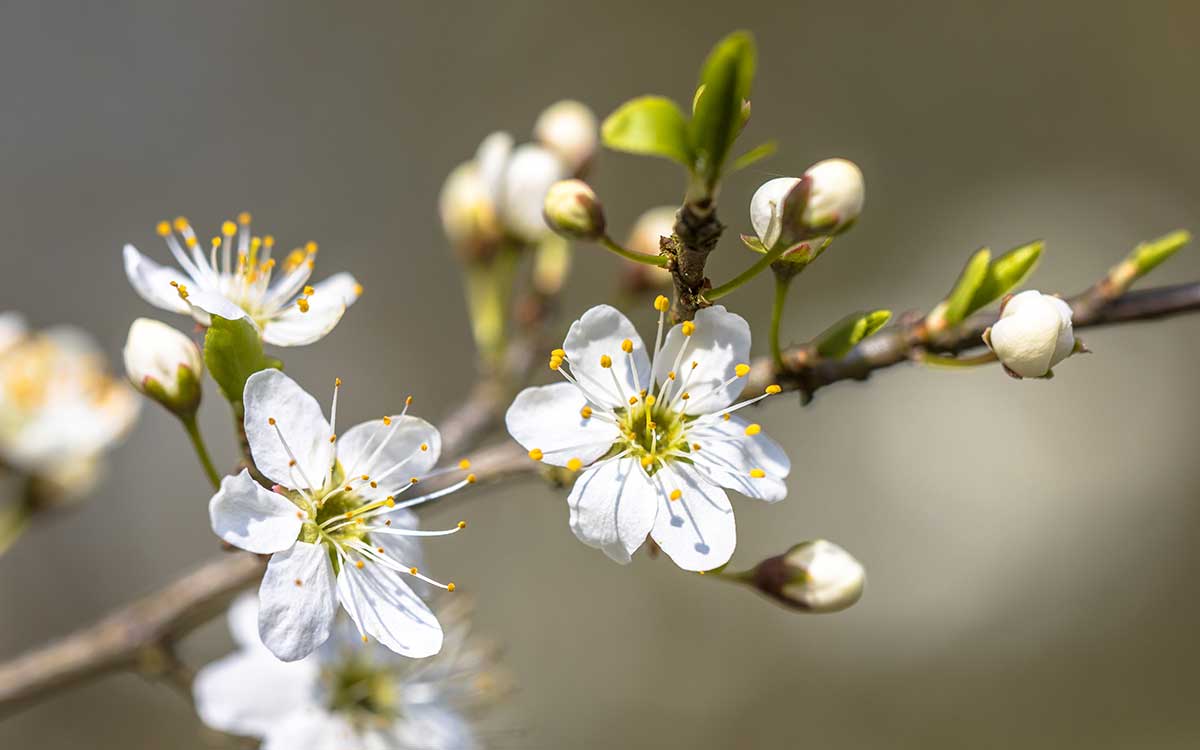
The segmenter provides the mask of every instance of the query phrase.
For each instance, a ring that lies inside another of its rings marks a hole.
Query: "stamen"
[[[544,454],[542,450],[537,448],[529,450],[528,454],[531,459],[535,461],[540,461],[544,458]]]
[[[677,488],[672,490],[668,498],[672,501],[678,501],[682,496],[682,491]]]
[[[692,336],[694,332],[696,327],[693,321],[684,321],[681,325],[681,332],[683,336],[688,337]]]
[[[749,374],[751,369],[749,365],[744,363],[736,365],[735,369],[735,373],[737,377],[744,377]]]
[[[580,458],[574,457],[568,460],[566,467],[569,471],[576,472],[582,468],[583,464]]]
[[[612,361],[609,355],[605,354],[600,357],[599,363],[602,368],[609,369],[612,365]]]
[[[749,475],[753,478],[764,478],[766,475],[763,470],[758,468],[750,469]]]
[[[745,435],[750,437],[758,435],[761,431],[761,427],[758,423],[754,423],[749,425],[745,428]]]

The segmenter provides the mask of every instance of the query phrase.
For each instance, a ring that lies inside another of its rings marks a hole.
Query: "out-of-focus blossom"
[[[630,233],[626,246],[631,251],[648,255],[659,256],[662,237],[673,237],[677,208],[672,206],[660,206],[645,211],[636,221]],[[636,292],[660,290],[671,287],[673,282],[670,270],[662,267],[621,259],[623,288]]]
[[[553,151],[563,159],[573,175],[579,175],[587,166],[595,153],[598,143],[598,124],[595,115],[586,105],[574,100],[562,100],[548,107],[539,115],[534,128],[535,139],[542,145]]]

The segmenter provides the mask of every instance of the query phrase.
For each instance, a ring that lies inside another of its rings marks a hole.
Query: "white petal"
[[[1056,308],[1060,316],[1060,329],[1054,352],[1051,358],[1050,367],[1053,367],[1073,353],[1075,345],[1075,338],[1073,334],[1073,325],[1072,321],[1073,311],[1067,303],[1059,297],[1047,296],[1048,301]]]
[[[232,603],[226,615],[227,623],[235,643],[243,649],[265,651],[258,633],[258,597],[256,592],[243,592]]]
[[[573,383],[563,383],[528,388],[519,393],[510,406],[505,417],[507,429],[514,439],[528,450],[540,449],[547,464],[564,467],[571,458],[578,458],[585,464],[589,464],[605,454],[621,434],[616,425],[595,416],[586,419],[582,417],[581,410],[590,403]]]
[[[338,598],[361,632],[383,644],[396,653],[413,658],[427,657],[440,652],[443,640],[443,631],[432,611],[403,581],[401,574],[374,563],[368,563],[361,569],[351,564],[343,564],[338,580]]]
[[[324,417],[317,401],[290,378],[279,370],[269,369],[255,373],[248,378],[243,396],[245,408],[244,425],[255,465],[265,476],[282,486],[295,489],[310,488],[308,482],[316,488],[321,487],[332,463],[333,452],[331,427]],[[289,466],[291,458],[279,436],[280,431],[294,455],[297,465]],[[275,426],[270,423],[271,419],[277,420]]]
[[[768,249],[774,245],[780,234],[781,226],[777,217],[780,206],[787,195],[801,179],[793,177],[780,177],[768,181],[759,187],[753,195],[750,206],[751,223],[759,238]]]
[[[204,724],[219,731],[262,738],[276,724],[295,712],[315,708],[314,700],[319,678],[319,666],[312,660],[287,663],[276,659],[260,647],[258,651],[241,651],[206,665],[197,673],[193,686],[196,710]]]
[[[363,487],[356,492],[362,497],[369,500],[379,499],[396,493],[399,488],[409,484],[412,477],[420,477],[428,473],[436,464],[440,455],[441,443],[440,434],[434,426],[422,419],[410,416],[394,416],[390,426],[378,419],[356,425],[339,437],[336,446],[337,456],[349,478],[365,475],[377,480],[378,488]]]
[[[502,190],[502,183],[507,165],[514,145],[514,141],[511,135],[501,130],[490,134],[482,141],[476,153],[475,160],[478,166],[479,175],[489,199],[494,205],[498,204]]]
[[[406,720],[394,726],[393,734],[394,743],[383,747],[394,747],[411,748],[415,750],[478,750],[481,746],[475,737],[471,724],[460,715],[438,705],[425,704],[409,707],[406,713]]]
[[[1001,361],[1011,370],[1024,377],[1043,377],[1049,370],[1062,327],[1058,309],[1044,300],[1025,301],[1016,314],[1009,314],[1007,308],[1004,316],[992,328],[989,336],[991,347]]]
[[[533,144],[523,144],[514,150],[504,172],[500,212],[503,223],[510,231],[528,240],[533,240],[550,233],[543,216],[543,209],[546,193],[553,184],[569,175],[565,164],[549,150]]]
[[[0,355],[25,338],[28,331],[23,317],[17,312],[8,311],[0,314]]]
[[[633,553],[640,547],[654,524],[658,501],[658,490],[633,458],[610,460],[585,470],[575,483],[568,499],[570,514],[570,527],[579,539],[589,546],[601,549],[612,559],[623,564],[630,563]]]
[[[750,327],[742,317],[719,305],[699,310],[694,317],[695,330],[689,338],[682,334],[682,324],[674,326],[667,334],[663,348],[655,362],[655,379],[661,383],[666,381],[668,373],[675,365],[681,346],[685,346],[677,372],[678,384],[672,392],[676,393],[681,388],[691,395],[686,404],[685,413],[694,415],[718,411],[732,404],[742,391],[744,383],[741,378],[720,387],[734,376],[736,364],[748,363],[751,340]],[[692,362],[698,363],[695,369],[691,369]]]
[[[353,275],[347,272],[340,272],[312,286],[315,292],[309,296],[310,301],[327,297],[339,297],[347,308],[354,304],[361,295],[362,288]]]
[[[245,310],[218,292],[199,289],[189,290],[189,295],[186,301],[190,304],[193,317],[199,322],[205,325],[210,324],[212,314],[229,320],[237,320],[245,318],[254,323]]]
[[[695,456],[695,468],[709,481],[752,498],[775,502],[784,498],[788,492],[784,480],[790,472],[790,461],[781,446],[763,432],[750,437],[744,433],[748,423],[732,415],[728,421],[719,418],[689,431],[689,440],[702,446]],[[754,469],[762,469],[765,477],[754,477],[749,473]]]
[[[245,550],[259,554],[268,554],[287,549],[296,541],[303,524],[299,509],[283,496],[265,489],[253,480],[247,469],[237,475],[224,477],[217,492],[210,501],[209,512],[212,529],[223,541]]]
[[[301,310],[296,303],[291,303],[265,323],[263,327],[263,341],[276,346],[299,346],[314,343],[332,331],[344,314],[347,306],[341,294],[327,294],[322,297],[312,296],[307,312]]]
[[[650,388],[650,368],[649,358],[641,338],[632,324],[620,311],[608,305],[600,305],[590,309],[578,320],[573,323],[562,346],[566,352],[571,372],[592,397],[597,398],[609,407],[628,407],[628,398],[637,394],[639,388]],[[633,343],[632,359],[622,350],[621,345],[626,338]],[[613,364],[609,369],[601,367],[601,356],[608,356]],[[620,385],[619,391],[613,379],[614,373]]]
[[[337,609],[337,600],[334,589],[334,574],[325,545],[297,542],[293,547],[272,556],[260,587],[259,633],[263,643],[275,656],[284,661],[295,661],[306,656],[328,639]]]
[[[358,747],[359,735],[347,719],[319,708],[309,711],[293,713],[284,720],[269,729],[260,750],[347,750]]]
[[[190,305],[180,297],[176,287],[171,286],[171,282],[186,284],[190,287],[197,285],[183,271],[163,266],[147,258],[137,251],[135,247],[127,244],[124,248],[123,253],[125,270],[130,283],[141,297],[152,305],[168,311],[185,314],[190,313]]]
[[[736,527],[732,508],[724,490],[702,479],[689,466],[678,464],[659,470],[653,478],[659,488],[658,501],[660,505],[651,535],[654,540],[681,569],[696,571],[712,570],[728,562],[736,546]],[[668,499],[675,489],[682,493],[677,501]]]

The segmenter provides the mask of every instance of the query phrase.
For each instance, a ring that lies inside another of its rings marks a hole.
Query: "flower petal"
[[[787,489],[784,480],[790,472],[790,461],[781,446],[763,432],[750,436],[745,435],[748,423],[731,415],[729,420],[717,419],[699,425],[689,432],[689,439],[701,446],[693,455],[694,466],[701,475],[714,483],[752,498],[775,502],[786,497]],[[752,476],[751,472],[757,469],[765,474],[761,477]]]
[[[245,310],[218,292],[200,289],[190,290],[186,301],[190,306],[190,310],[194,318],[203,325],[211,325],[211,315],[219,316],[228,320],[237,320],[245,318],[254,323],[253,319],[249,317]]]
[[[264,737],[278,722],[286,722],[289,715],[315,708],[315,691],[318,686],[319,666],[314,660],[282,663],[260,646],[256,651],[240,651],[211,663],[199,670],[194,681],[193,690],[197,713],[206,726],[217,730],[245,736]]]
[[[284,661],[295,661],[306,656],[328,639],[337,612],[337,600],[334,589],[334,574],[325,545],[297,542],[294,546],[271,557],[259,590],[259,633],[263,643],[275,656]]]
[[[638,393],[639,389],[650,387],[650,367],[649,358],[641,338],[632,324],[620,311],[608,305],[600,305],[590,309],[572,325],[562,346],[566,352],[571,372],[586,390],[589,395],[608,407],[628,407],[628,398]],[[627,355],[622,349],[622,342],[627,339],[633,343],[633,355]],[[601,359],[604,355],[611,359],[611,368],[601,367]],[[614,374],[621,388],[613,381]]]
[[[218,492],[210,499],[209,512],[212,529],[223,541],[245,550],[259,554],[268,554],[287,549],[297,540],[303,523],[303,517],[297,507],[283,496],[266,490],[251,478],[248,470],[244,469],[239,475],[223,477]]]
[[[541,449],[545,463],[556,466],[565,466],[571,458],[578,458],[585,464],[589,464],[605,454],[620,435],[620,430],[612,423],[598,417],[584,418],[580,411],[590,403],[575,385],[565,382],[550,385],[528,388],[519,393],[510,406],[505,417],[507,429],[514,439],[528,450]]]
[[[243,397],[245,409],[244,426],[255,465],[266,477],[285,487],[296,489],[322,487],[333,459],[332,431],[316,400],[285,374],[277,370],[267,369],[251,375],[247,380]],[[289,465],[292,458],[281,439],[281,433],[297,462],[295,466]]]
[[[376,563],[367,563],[361,569],[352,564],[344,564],[338,579],[338,598],[361,632],[375,639],[396,653],[413,658],[427,657],[440,652],[443,640],[443,631],[434,614],[401,578],[401,574]]]
[[[725,382],[734,377],[736,365],[748,362],[751,340],[750,327],[742,317],[718,305],[698,310],[693,321],[695,327],[691,336],[683,336],[683,324],[674,326],[668,333],[655,364],[655,380],[661,384],[667,380],[669,371],[676,369],[679,384],[671,393],[676,394],[682,389],[690,394],[684,413],[694,415],[718,411],[732,404],[742,391],[743,383],[741,379]],[[682,345],[683,357],[678,356]],[[691,362],[697,363],[693,370]]]
[[[422,419],[410,416],[393,416],[389,426],[379,419],[355,425],[338,438],[336,446],[337,456],[350,479],[367,475],[379,485],[374,488],[367,486],[356,489],[356,493],[368,500],[381,499],[410,484],[410,478],[424,476],[435,466],[440,455],[441,443],[440,433],[434,426]]]
[[[501,197],[504,174],[514,145],[514,140],[508,132],[496,131],[484,138],[477,150],[475,158],[481,180],[490,201],[496,206],[499,202]]]
[[[123,250],[124,267],[128,278],[137,293],[145,300],[158,308],[181,314],[190,314],[190,305],[179,294],[176,288],[171,286],[171,282],[192,285],[196,284],[185,273],[177,269],[163,266],[145,257],[132,245],[126,244]]]
[[[234,641],[241,649],[263,651],[264,647],[258,633],[258,597],[256,593],[250,592],[243,592],[234,600],[229,609],[226,616],[227,623]]]
[[[322,708],[294,713],[270,728],[259,750],[342,750],[358,746],[360,736],[349,720]]]
[[[362,293],[362,287],[352,274],[348,272],[339,272],[313,286],[313,294],[309,296],[310,301],[327,297],[339,297],[347,308],[354,304]]]
[[[1045,376],[1051,365],[1062,328],[1062,321],[1059,309],[1043,299],[1026,298],[1027,292],[1011,299],[1001,319],[992,326],[989,337],[991,347],[1005,366],[1023,377],[1035,378]],[[1018,306],[1017,310],[1010,310],[1015,302]]]
[[[306,312],[294,303],[290,304],[267,321],[263,327],[263,341],[276,346],[297,346],[311,344],[321,339],[335,327],[342,317],[347,306],[341,294],[336,293],[319,296],[314,295]]]
[[[531,241],[550,233],[543,215],[543,207],[547,192],[553,184],[569,175],[563,162],[549,150],[534,144],[522,144],[512,151],[503,175],[500,215],[506,228],[519,236]]]
[[[654,540],[680,568],[693,571],[705,571],[714,569],[728,562],[736,546],[736,526],[732,507],[724,490],[705,481],[686,465],[673,465],[658,471],[652,479],[659,485],[658,501],[660,505],[651,535]],[[680,493],[678,499],[670,501],[669,496],[677,489]]]
[[[579,539],[589,546],[601,549],[613,560],[623,564],[630,563],[633,552],[639,548],[654,525],[658,502],[658,490],[633,458],[609,460],[585,470],[575,483],[568,499],[571,529]]]

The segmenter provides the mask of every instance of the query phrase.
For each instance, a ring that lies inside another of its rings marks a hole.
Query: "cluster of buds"
[[[201,399],[201,383],[204,367],[200,349],[189,337],[171,326],[153,319],[139,318],[131,325],[123,353],[127,376],[134,387],[149,398],[159,403],[175,415],[187,419],[195,414]]]
[[[487,258],[500,243],[510,240],[523,244],[535,244],[549,232],[543,217],[543,203],[550,187],[562,179],[583,177],[592,160],[598,141],[598,128],[595,116],[585,105],[574,101],[561,101],[549,107],[538,117],[534,129],[535,142],[516,145],[512,135],[502,131],[493,133],[483,140],[473,159],[458,166],[446,179],[439,198],[439,210],[445,233],[465,260]]]

